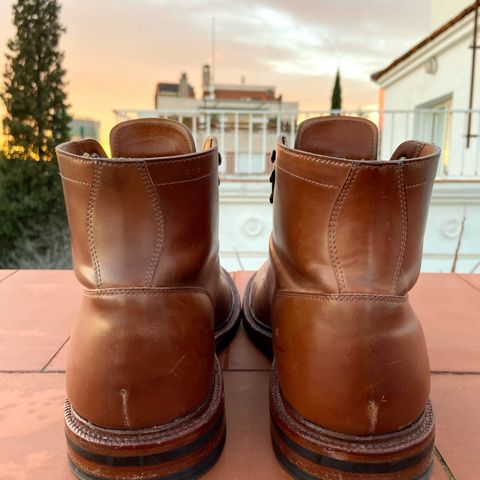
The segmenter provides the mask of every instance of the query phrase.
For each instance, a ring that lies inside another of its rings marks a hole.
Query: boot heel
[[[68,458],[73,472],[81,480],[132,480],[140,478],[147,480],[184,480],[195,479],[207,472],[214,464],[222,452],[225,440],[225,421],[223,388],[221,371],[217,361],[216,365],[214,385],[209,399],[196,411],[167,425],[143,430],[113,430],[96,427],[78,416],[67,399],[65,406],[65,428]]]
[[[369,479],[376,480],[426,480],[430,477],[432,469],[434,440],[434,418],[430,402],[418,421],[403,430],[385,435],[358,436],[342,434],[327,430],[309,422],[298,414],[284,401],[279,388],[275,364],[272,368],[270,399],[272,444],[275,454],[286,471],[296,479],[307,480],[341,478],[345,480]]]

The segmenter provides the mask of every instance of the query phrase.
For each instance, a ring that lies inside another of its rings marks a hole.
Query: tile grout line
[[[6,280],[11,277],[19,271],[18,269],[17,269],[13,271],[5,277],[4,276],[1,280],[0,278],[0,283],[4,282]]]
[[[69,335],[67,338],[57,350],[53,355],[47,362],[40,371],[40,373],[46,373],[45,371],[46,369],[52,362],[59,353],[67,343],[69,341],[70,337]]]
[[[480,375],[480,371],[450,371],[447,370],[443,371],[430,371],[431,375],[447,375],[456,376],[469,375],[476,376]]]
[[[0,375],[7,374],[57,374],[61,373],[61,374],[65,373],[65,370],[58,369],[56,370],[45,370],[0,370]],[[232,373],[270,373],[270,370],[260,369],[243,369],[245,370],[235,369],[231,370],[222,368],[222,372],[227,373],[225,372]]]
[[[230,350],[231,345],[232,344],[228,345],[226,349],[222,352],[224,356],[224,362],[221,362],[225,364],[223,365],[222,366],[222,370],[228,370],[230,358],[230,356],[231,348]]]
[[[434,455],[437,460],[440,464],[442,468],[442,469],[446,475],[448,480],[456,480],[454,475],[444,458],[436,446],[434,448]]]
[[[439,376],[442,375],[461,376],[465,376],[469,375],[474,376],[480,376],[480,371],[430,371],[431,375],[435,375]],[[251,372],[255,373],[256,372],[270,372],[272,369],[258,368],[230,368],[222,368],[223,371],[232,372],[243,372],[247,373]]]
[[[40,370],[0,370],[0,375],[11,375],[38,374],[64,374],[66,370],[51,370],[43,372]]]
[[[455,275],[465,283],[474,289],[475,291],[480,292],[480,288],[479,288],[475,285],[471,283],[465,278],[458,273],[455,272]]]

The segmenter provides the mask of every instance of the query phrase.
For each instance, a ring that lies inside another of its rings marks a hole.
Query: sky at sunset
[[[211,61],[210,34],[212,17],[216,18],[216,81],[220,83],[238,83],[243,75],[247,83],[273,85],[286,101],[299,101],[301,109],[328,109],[335,70],[341,68],[344,107],[353,108],[376,103],[378,96],[377,88],[369,79],[370,74],[384,66],[428,33],[430,29],[429,0],[320,0],[263,0],[259,1],[239,0],[208,1],[204,0],[64,0],[60,19],[68,32],[63,36],[61,46],[64,51],[71,111],[76,117],[100,120],[102,141],[107,141],[109,128],[116,122],[112,109],[153,109],[155,84],[160,81],[177,81],[182,71],[186,71],[198,97],[201,83],[201,65]],[[14,33],[11,23],[12,0],[0,0],[0,56],[3,69],[7,41]]]

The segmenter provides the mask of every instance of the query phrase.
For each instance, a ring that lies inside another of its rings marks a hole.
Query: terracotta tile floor
[[[0,480],[74,480],[66,463],[62,421],[64,392],[64,373],[70,326],[80,302],[80,289],[71,271],[4,271],[0,272]],[[432,480],[480,480],[480,291],[480,275],[423,274],[411,295],[412,302],[422,321],[427,338],[432,370],[432,396],[437,418],[437,455]],[[289,479],[274,459],[269,440],[268,398],[269,360],[253,346],[241,328],[233,342],[221,356],[225,379],[228,432],[226,447],[218,463],[204,478],[209,479]],[[250,273],[239,272],[232,275],[242,291]]]

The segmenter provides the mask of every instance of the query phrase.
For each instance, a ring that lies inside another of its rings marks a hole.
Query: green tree
[[[341,82],[340,79],[340,71],[341,70],[337,69],[334,86],[333,89],[331,99],[331,110],[333,111],[337,111],[341,110],[342,106]]]
[[[70,245],[61,185],[54,162],[0,158],[0,268],[69,268],[71,264]]]
[[[69,138],[69,124],[71,120],[67,110],[64,78],[65,72],[62,65],[64,55],[59,49],[59,39],[64,30],[59,21],[60,7],[56,0],[18,0],[13,7],[14,25],[16,29],[16,36],[8,42],[7,63],[2,97],[8,114],[4,120],[4,131],[7,136],[6,155],[10,158],[30,158],[38,160],[51,160],[54,156],[54,146]]]
[[[68,229],[57,163],[54,150],[55,145],[68,139],[70,118],[66,101],[63,62],[64,55],[59,49],[59,40],[64,30],[59,21],[60,6],[56,0],[17,0],[13,7],[13,22],[17,33],[7,46],[7,62],[1,96],[7,112],[3,122],[6,144],[0,159],[0,259],[0,267],[60,267],[69,265]]]

